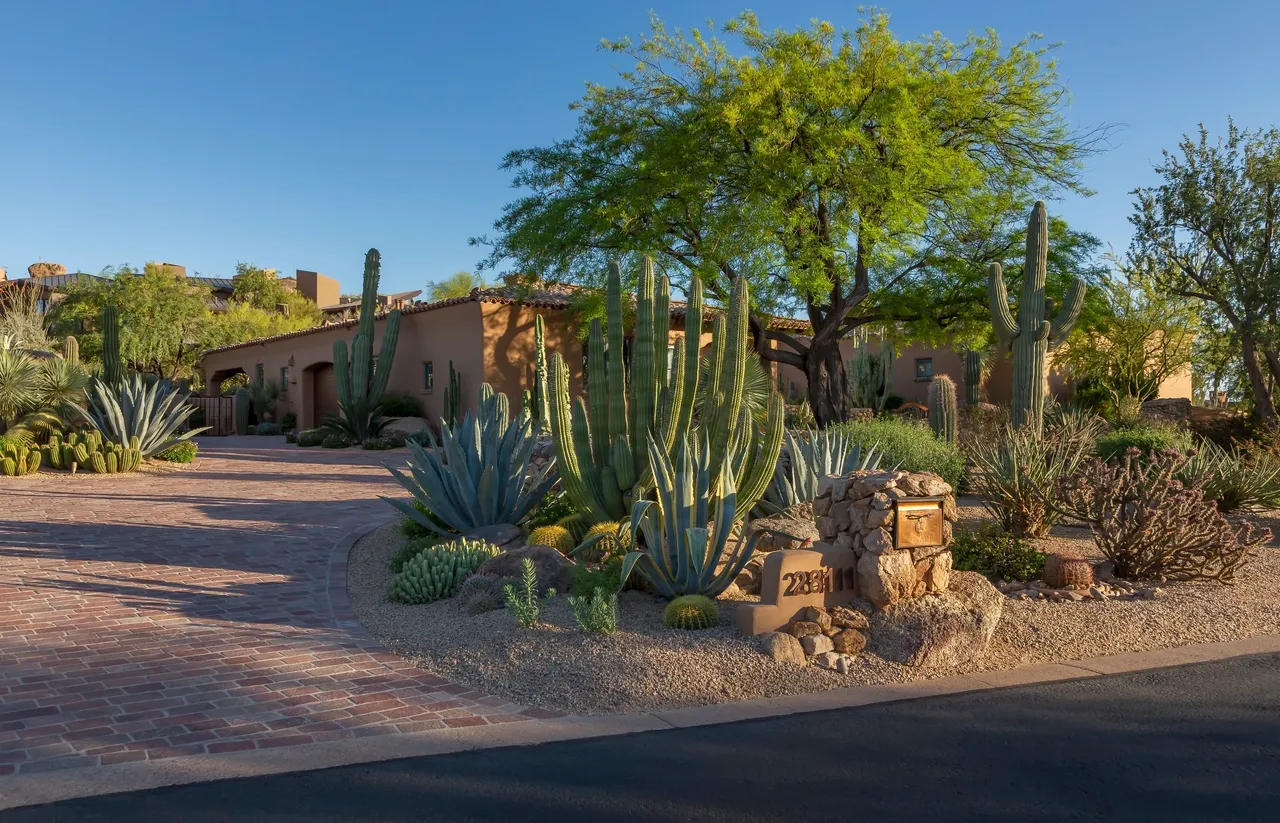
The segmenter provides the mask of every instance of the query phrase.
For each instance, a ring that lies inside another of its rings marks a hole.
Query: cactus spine
[[[373,342],[377,309],[377,291],[380,278],[380,253],[375,249],[369,249],[365,259],[362,298],[357,333],[352,343],[349,356],[346,340],[339,340],[334,343],[334,362],[339,404],[342,416],[350,423],[359,427],[382,402],[392,365],[397,344],[401,318],[400,310],[392,310],[386,317],[381,344],[376,364],[373,357]],[[356,432],[362,439],[365,432]]]
[[[452,359],[449,363],[449,371],[448,384],[445,390],[443,416],[444,422],[452,427],[456,425],[461,416],[461,380],[460,375],[454,368]]]
[[[70,363],[79,365],[79,348],[77,339],[73,336],[67,336],[63,342],[63,358]]]
[[[1069,286],[1061,309],[1051,321],[1045,319],[1046,314],[1053,314],[1053,303],[1045,298],[1048,243],[1048,221],[1045,203],[1037,200],[1028,222],[1025,266],[1016,322],[1009,309],[1007,291],[1000,264],[992,262],[989,273],[988,294],[995,334],[1003,346],[1012,346],[1013,368],[1011,408],[1013,425],[1018,428],[1029,425],[1039,432],[1042,424],[1048,351],[1054,350],[1067,338],[1079,316],[1086,288],[1084,282],[1076,277]]]
[[[964,353],[964,405],[969,406],[974,406],[981,402],[981,385],[983,358],[981,351],[966,349]]]
[[[241,436],[248,435],[250,410],[252,404],[250,391],[242,386],[236,390],[234,397],[234,422],[236,434]]]
[[[692,422],[698,390],[702,317],[702,284],[696,277],[691,280],[686,315],[686,334],[668,373],[665,363],[670,317],[668,279],[655,277],[652,259],[645,257],[636,298],[636,323],[629,386],[626,381],[623,351],[624,333],[620,266],[612,264],[606,283],[606,324],[593,319],[588,336],[587,397],[570,402],[568,368],[559,352],[552,354],[549,370],[549,419],[564,489],[577,508],[597,521],[627,518],[633,497],[653,482],[647,444],[650,433],[664,452],[671,453],[682,444]],[[724,468],[737,475],[739,512],[745,513],[763,493],[781,446],[784,409],[780,395],[771,395],[765,435],[759,437],[743,401],[749,347],[746,280],[736,280],[727,318],[717,317],[706,404],[700,421],[711,442],[713,474],[718,477]]]
[[[118,385],[124,380],[124,366],[121,354],[120,337],[120,324],[118,311],[112,304],[103,307],[101,318],[102,332],[102,375],[105,382],[111,385]]]
[[[948,375],[936,375],[929,388],[929,420],[930,426],[936,435],[947,442],[954,443],[957,437],[957,423],[958,415],[955,383]]]

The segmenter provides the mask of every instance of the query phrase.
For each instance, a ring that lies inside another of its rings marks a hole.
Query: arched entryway
[[[335,372],[332,361],[313,364],[302,370],[301,377],[301,400],[298,424],[300,429],[312,428],[322,423],[326,414],[339,412]]]

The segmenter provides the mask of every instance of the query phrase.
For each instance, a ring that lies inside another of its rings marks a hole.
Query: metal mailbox
[[[925,497],[923,498],[901,498],[894,501],[895,515],[893,521],[893,545],[895,549],[908,549],[922,547],[939,546],[943,544],[943,513],[944,497]]]

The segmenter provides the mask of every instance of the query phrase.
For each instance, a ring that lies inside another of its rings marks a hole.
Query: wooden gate
[[[227,436],[235,434],[234,412],[235,400],[234,396],[191,396],[188,402],[202,410],[204,414],[204,421],[202,425],[210,427],[203,435]]]

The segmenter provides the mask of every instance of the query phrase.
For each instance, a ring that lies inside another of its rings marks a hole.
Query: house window
[[[281,393],[287,392],[289,383],[288,376],[288,367],[281,367],[280,372],[280,389]]]
[[[933,364],[931,358],[917,358],[915,361],[915,379],[920,380],[930,380],[933,376]]]
[[[433,392],[434,384],[434,372],[433,361],[425,361],[423,364],[423,378],[424,392],[429,394]]]

